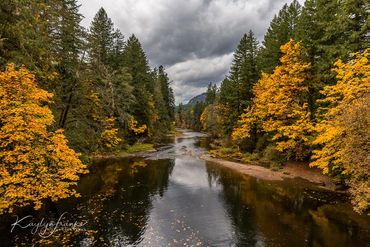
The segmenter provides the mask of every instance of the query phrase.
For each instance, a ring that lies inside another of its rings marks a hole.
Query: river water
[[[82,178],[78,186],[81,197],[76,199],[71,198],[55,203],[49,203],[36,213],[31,208],[17,213],[18,219],[30,216],[14,226],[11,233],[12,224],[16,219],[15,213],[2,221],[0,229],[0,246],[44,246],[226,246],[353,246],[360,247],[370,245],[370,222],[368,216],[360,216],[353,212],[350,206],[340,194],[324,191],[302,180],[294,179],[275,182],[256,179],[199,159],[208,141],[206,136],[196,132],[185,131],[181,137],[176,138],[160,151],[140,158],[109,159],[97,161],[91,166],[90,173]],[[54,227],[42,225],[38,227],[29,223],[48,222],[75,223]]]

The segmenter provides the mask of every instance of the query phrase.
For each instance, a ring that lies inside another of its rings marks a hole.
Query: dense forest
[[[346,1],[326,0],[306,0],[303,7],[296,1],[285,5],[273,18],[261,44],[257,40],[252,30],[245,34],[236,49],[229,73],[218,88],[213,83],[208,86],[206,102],[197,102],[191,105],[179,105],[176,110],[176,126],[206,131],[215,138],[212,154],[219,157],[233,158],[247,162],[256,161],[275,167],[289,160],[304,161],[311,167],[319,167],[323,173],[337,178],[338,183],[349,187],[354,208],[358,212],[369,212],[369,131],[370,69],[369,60],[370,35],[369,2],[361,0]]]
[[[41,207],[43,198],[55,200],[77,194],[71,186],[77,183],[79,175],[87,172],[86,165],[88,155],[110,153],[124,149],[136,143],[157,142],[174,129],[174,97],[167,74],[163,66],[151,68],[138,38],[133,35],[127,39],[114,26],[103,7],[97,12],[88,30],[79,25],[83,17],[79,12],[79,6],[76,0],[28,1],[18,0],[6,0],[0,2],[0,105],[0,213],[12,211],[14,207],[32,204],[37,208]]]

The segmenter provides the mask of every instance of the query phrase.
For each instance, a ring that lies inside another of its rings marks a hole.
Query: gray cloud
[[[164,0],[79,0],[81,13],[86,17],[83,21],[83,26],[89,26],[94,15],[100,7],[104,7],[115,24],[122,32],[127,37],[134,33],[141,41],[152,66],[165,65],[169,75],[172,80],[176,98],[176,102],[183,102],[196,95],[203,92],[210,81],[219,83],[227,73],[232,59],[232,53],[235,49],[242,35],[252,29],[259,40],[261,40],[272,18],[285,3],[292,0]]]

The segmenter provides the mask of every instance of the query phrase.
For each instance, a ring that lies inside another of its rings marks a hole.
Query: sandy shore
[[[294,178],[298,177],[306,180],[328,189],[333,190],[335,189],[335,185],[333,181],[330,177],[323,175],[318,169],[314,169],[308,168],[306,164],[297,162],[291,162],[284,165],[282,170],[278,171],[273,171],[267,168],[261,166],[239,163],[216,158],[214,158],[208,155],[204,154],[200,158],[204,160],[212,162],[234,170],[239,172],[245,174],[261,179],[275,181],[283,180],[287,178]]]

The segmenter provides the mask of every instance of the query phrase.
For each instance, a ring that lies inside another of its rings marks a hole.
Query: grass
[[[133,144],[135,145],[127,146],[125,152],[129,153],[130,154],[140,152],[149,151],[154,150],[154,145],[152,144],[138,143]]]
[[[269,147],[262,153],[255,153],[241,152],[238,148],[234,147],[227,147],[218,146],[208,152],[213,157],[233,161],[240,162],[246,164],[258,165],[264,167],[271,169],[273,171],[281,171],[282,167],[283,160],[282,159],[277,152],[273,147]]]

